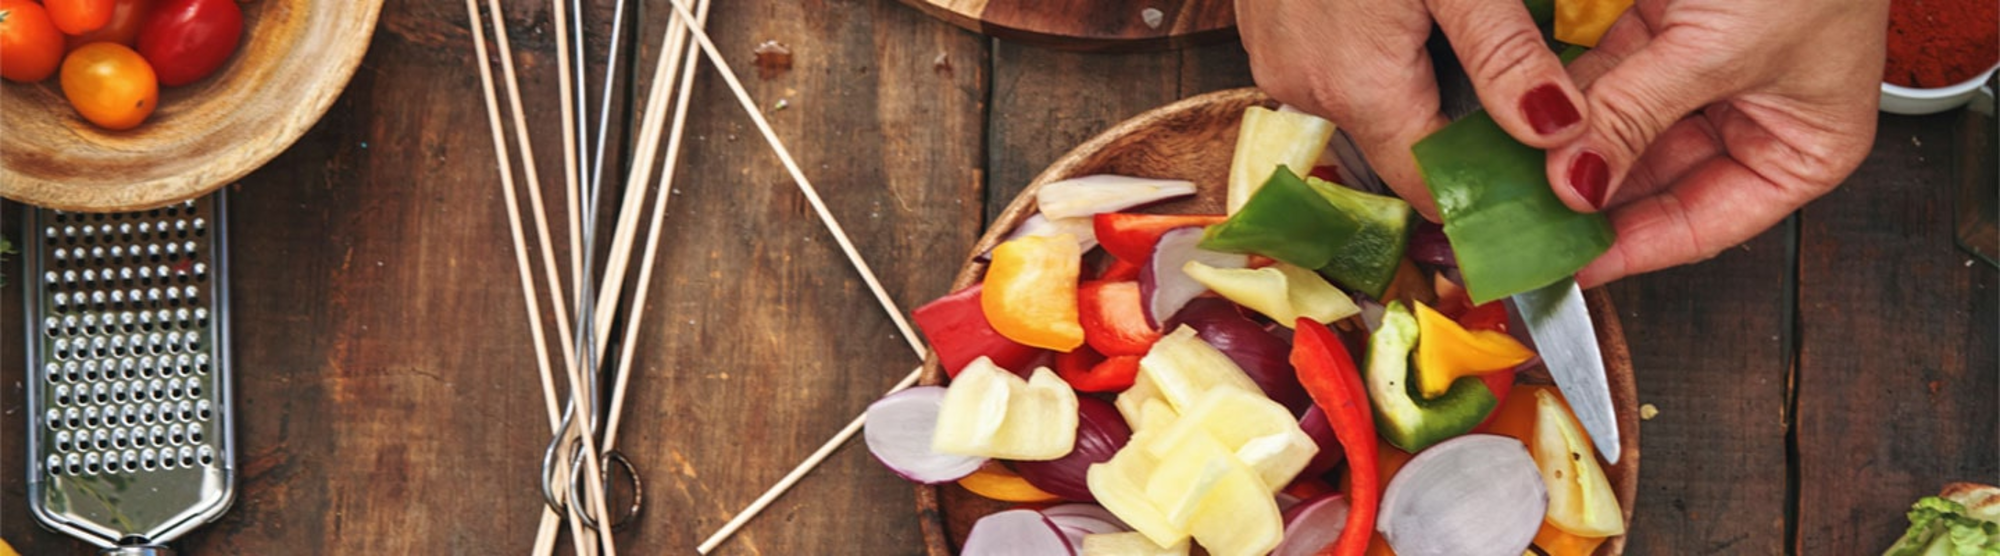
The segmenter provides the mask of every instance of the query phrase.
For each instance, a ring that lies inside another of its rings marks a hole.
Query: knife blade
[[[1520,313],[1547,369],[1600,454],[1612,465],[1619,461],[1621,440],[1605,369],[1594,327],[1580,290],[1573,279],[1564,279],[1552,285],[1513,296],[1515,307]]]

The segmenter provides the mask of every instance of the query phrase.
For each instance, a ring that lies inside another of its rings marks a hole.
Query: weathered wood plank
[[[651,514],[624,538],[640,552],[688,551],[889,388],[918,362],[713,69],[703,69],[698,80],[683,162],[644,321],[622,443],[645,477]],[[986,40],[889,0],[854,0],[804,3],[763,0],[717,3],[707,27],[888,291],[905,311],[942,294],[980,227]],[[916,553],[921,544],[909,486],[869,457],[858,438],[720,549],[727,554],[806,554],[853,549],[885,554]],[[764,81],[752,70],[753,48],[774,39],[792,51],[792,69]],[[650,75],[668,4],[649,1],[643,67]]]
[[[2000,275],[1954,245],[1952,219],[1956,189],[1949,180],[1953,114],[1917,118],[1883,116],[1872,157],[1845,186],[1806,208],[1802,217],[1799,300],[1801,352],[1798,363],[1798,529],[1796,551],[1800,554],[1868,553],[1885,548],[1908,526],[1903,514],[1916,498],[1934,493],[1947,481],[2000,482],[2000,359],[1995,342],[2000,339]]]
[[[1712,260],[1628,279],[1611,286],[1631,350],[1641,403],[1652,403],[1661,413],[1640,425],[1641,479],[1627,550],[1629,554],[1773,554],[1784,552],[1786,481],[1786,388],[1792,353],[1786,312],[1792,294],[1787,229],[1782,225]]]

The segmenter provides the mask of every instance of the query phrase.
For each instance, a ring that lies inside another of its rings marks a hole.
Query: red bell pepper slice
[[[1128,261],[1124,259],[1113,257],[1101,274],[1098,279],[1105,281],[1137,281],[1142,271],[1143,267],[1137,263]]]
[[[1101,248],[1119,259],[1138,265],[1148,261],[1162,234],[1169,230],[1190,226],[1208,226],[1221,223],[1228,218],[1223,215],[1163,215],[1136,213],[1100,213],[1093,216],[1094,231]]]
[[[1104,356],[1085,346],[1069,352],[1057,353],[1056,358],[1056,373],[1074,389],[1081,392],[1117,393],[1129,389],[1134,383],[1139,370],[1139,362],[1144,356],[1134,355]]]
[[[1162,335],[1147,322],[1137,281],[1093,281],[1081,284],[1078,289],[1079,316],[1083,328],[1086,343],[1100,353],[1108,356],[1131,355],[1144,355]]]
[[[1364,556],[1371,541],[1382,494],[1382,478],[1379,474],[1377,434],[1367,396],[1357,364],[1344,345],[1323,325],[1301,317],[1297,323],[1291,360],[1302,384],[1329,421],[1349,463],[1351,490],[1348,494],[1351,504],[1347,521],[1339,538],[1332,544],[1319,550],[1317,554],[1337,556]]]
[[[919,307],[912,312],[912,318],[926,337],[948,375],[954,377],[969,363],[981,356],[990,357],[994,363],[1002,368],[1019,373],[1039,356],[1043,350],[1012,341],[993,329],[986,319],[981,303],[982,285],[976,283]]]

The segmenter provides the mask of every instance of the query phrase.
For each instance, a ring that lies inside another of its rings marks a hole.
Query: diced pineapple
[[[1227,213],[1234,214],[1281,164],[1287,166],[1300,176],[1310,173],[1336,129],[1330,121],[1302,112],[1270,109],[1254,106],[1245,110],[1231,164],[1226,201]]]
[[[1318,451],[1316,443],[1301,430],[1296,419],[1282,406],[1262,395],[1234,389],[1220,389],[1208,393],[1162,433],[1158,440],[1144,445],[1155,457],[1172,458],[1190,436],[1203,436],[1214,439],[1228,453],[1254,470],[1269,492],[1274,492],[1290,483]]]
[[[1185,540],[1172,546],[1163,548],[1153,542],[1143,534],[1136,532],[1097,534],[1087,535],[1083,538],[1081,556],[1189,556],[1189,543]]]
[[[1172,524],[1161,510],[1146,494],[1145,485],[1161,462],[1142,449],[1135,449],[1128,445],[1106,462],[1091,465],[1086,474],[1087,486],[1100,505],[1157,545],[1171,546],[1185,541],[1189,537],[1185,530]]]
[[[1019,460],[1048,460],[1063,457],[1073,448],[1078,421],[1077,401],[1073,390],[1049,369],[1039,368],[1025,381],[982,357],[964,368],[948,388],[939,413],[938,424],[931,446],[937,452]]]
[[[1176,412],[1184,414],[1203,393],[1222,388],[1234,388],[1254,393],[1262,390],[1227,356],[1200,339],[1191,327],[1182,326],[1158,341],[1140,361],[1140,380],[1146,380]]]

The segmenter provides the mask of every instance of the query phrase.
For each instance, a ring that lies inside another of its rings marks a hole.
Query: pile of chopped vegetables
[[[1532,545],[1550,555],[1587,555],[1626,529],[1623,514],[1596,453],[1556,388],[1515,383],[1519,373],[1540,363],[1510,327],[1504,295],[1574,271],[1590,246],[1563,245],[1552,256],[1489,236],[1461,244],[1450,220],[1442,229],[1421,220],[1404,201],[1335,184],[1336,168],[1317,165],[1334,127],[1310,114],[1252,107],[1245,114],[1228,186],[1229,214],[1150,214],[1135,208],[1196,193],[1190,181],[1097,175],[1048,184],[1036,192],[1040,212],[987,254],[991,264],[981,281],[913,312],[950,379],[949,386],[920,386],[886,397],[868,409],[866,439],[873,454],[894,472],[924,484],[954,483],[976,494],[1018,506],[979,519],[962,549],[964,554],[1188,554],[1195,545],[1216,556],[1283,554],[1520,555]],[[1512,139],[1477,130],[1453,144],[1434,143],[1426,168],[1452,168],[1450,158],[1491,156],[1506,149],[1475,149],[1477,143]],[[1543,208],[1531,202],[1473,195],[1445,208],[1521,218]],[[1481,283],[1457,262],[1477,260],[1489,281]]]

